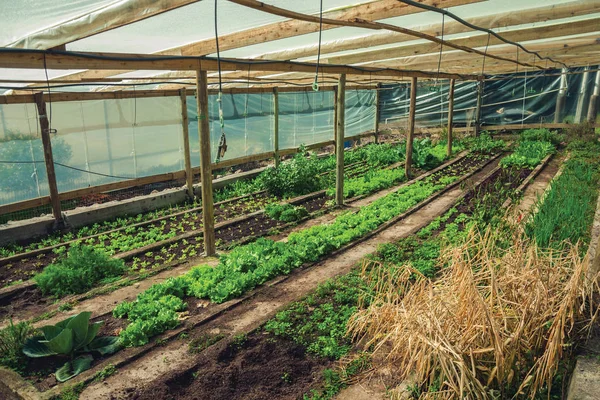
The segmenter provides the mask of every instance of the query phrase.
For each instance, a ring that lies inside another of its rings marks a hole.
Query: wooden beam
[[[220,50],[225,51],[287,38],[318,32],[318,25],[310,24],[295,20],[287,20],[244,30],[220,36],[219,41]],[[361,18],[368,21],[413,14],[423,12],[420,8],[408,6],[395,0],[380,0],[336,10],[323,12],[324,18],[343,19]],[[168,55],[199,56],[212,54],[216,52],[216,43],[213,37],[207,39],[158,52],[157,55]],[[111,70],[91,69],[66,76],[75,79],[94,78],[111,76],[123,73],[125,71],[117,69]],[[485,0],[421,0],[423,4],[435,5],[445,8],[480,2]],[[324,25],[323,30],[335,28],[335,26]],[[290,58],[278,58],[283,61]],[[136,70],[133,68],[126,71]]]
[[[344,202],[344,147],[345,125],[345,89],[346,75],[340,74],[339,83],[337,92],[336,107],[335,141],[336,145],[336,196],[335,198],[337,206],[342,206]]]
[[[105,6],[82,15],[77,16],[67,21],[62,21],[55,25],[41,29],[18,39],[4,47],[17,48],[44,49],[54,48],[104,32],[117,28],[187,5],[200,1],[201,0],[171,0],[167,1],[145,0],[119,0]]]
[[[34,95],[39,117],[40,128],[44,153],[44,159],[45,161],[50,198],[54,219],[60,227],[63,223],[63,219],[61,209],[61,205],[56,180],[50,134],[50,127],[45,102],[41,92]]]
[[[455,44],[449,41],[437,38],[437,37],[413,30],[390,24],[368,21],[357,18],[350,20],[329,19],[296,12],[263,3],[256,0],[230,0],[228,1],[275,15],[286,17],[317,24],[321,23],[336,26],[354,27],[377,30],[385,29],[394,32],[405,34],[418,38],[427,40],[437,44],[467,52],[477,54],[491,58],[505,61],[528,67],[544,69],[542,66],[528,63],[523,61],[510,59],[491,54],[465,46]]]
[[[184,149],[185,174],[186,178],[187,194],[190,199],[194,200],[193,176],[191,162],[190,146],[189,137],[189,121],[187,107],[187,98],[186,89],[181,89],[180,93],[182,112],[182,129]]]
[[[280,161],[279,150],[279,98],[278,89],[274,87],[273,92],[273,96],[274,118],[274,163],[276,169],[279,165]]]
[[[475,136],[479,136],[481,129],[481,117],[482,101],[484,90],[484,83],[483,81],[479,81],[478,83],[477,81],[477,99],[475,113]]]
[[[598,101],[600,94],[600,71],[596,71],[595,76],[594,83],[592,91],[592,94],[590,98],[587,116],[587,120],[591,123],[595,123],[597,117],[598,111]]]
[[[214,217],[212,179],[210,136],[210,132],[208,115],[208,101],[207,78],[206,71],[197,70],[197,93],[198,115],[198,124],[200,151],[200,169],[202,194],[204,245],[206,256],[213,256],[216,252],[214,225]]]
[[[565,68],[563,68],[560,80],[560,85],[555,108],[554,123],[560,123],[562,119],[563,110],[566,102],[567,88],[568,88],[567,83],[567,76],[566,74],[568,70]]]
[[[453,117],[454,99],[454,95],[455,81],[453,78],[450,82],[448,97],[449,95],[448,114],[447,140],[447,155],[449,158],[452,154],[453,127]]]
[[[375,143],[378,143],[379,126],[380,114],[381,109],[380,106],[380,99],[381,85],[382,84],[378,83],[377,88],[375,92],[375,116],[374,133]]]
[[[46,69],[79,69],[90,68],[115,70],[113,69],[178,70],[192,71],[197,70],[218,70],[218,63],[215,58],[150,56],[141,54],[71,53],[49,53],[40,51],[24,50],[16,52],[4,52],[0,51],[0,68],[44,69],[44,60]],[[255,71],[290,72],[313,72],[317,64],[282,61],[267,62],[269,61],[253,62],[249,60],[221,59],[221,71],[247,71],[248,74]],[[320,65],[319,69],[322,73],[360,75],[374,77],[384,76],[401,77],[419,77],[430,78],[433,74],[416,71],[396,70],[385,68],[372,68],[345,66]],[[438,77],[445,79],[478,79],[477,75],[463,76],[442,74]]]
[[[513,11],[470,18],[465,19],[475,25],[490,29],[501,28],[529,23],[542,22],[583,15],[597,12],[598,8],[597,0],[578,0],[570,2],[526,9],[517,13]],[[322,55],[331,53],[361,49],[366,49],[377,46],[399,43],[414,40],[414,36],[393,32],[386,31],[367,35],[336,40],[329,42],[323,42],[320,46],[316,44],[302,47],[271,52],[255,57],[260,59],[283,60],[291,60],[316,56],[320,48]],[[472,29],[456,21],[444,21],[444,35],[472,32]],[[414,27],[413,29],[426,34],[437,36],[441,35],[442,27],[441,23],[436,23]],[[439,8],[447,8],[447,5],[440,4]]]
[[[580,21],[574,21],[563,23],[502,31],[501,34],[504,39],[521,42],[545,39],[594,32],[598,31],[600,24],[600,18],[593,18]],[[353,64],[379,60],[397,58],[409,56],[440,53],[440,44],[424,43],[420,44],[408,45],[375,50],[371,50],[344,55],[322,58],[322,61],[333,64]],[[477,34],[475,35],[447,41],[456,45],[474,48],[487,46],[488,40],[488,34]],[[492,35],[489,39],[489,46],[505,44]],[[444,46],[443,51],[449,51],[450,47]]]
[[[410,104],[406,148],[405,173],[407,180],[411,177],[412,156],[413,150],[413,142],[415,127],[416,100],[417,84],[417,78],[412,78],[410,92]]]

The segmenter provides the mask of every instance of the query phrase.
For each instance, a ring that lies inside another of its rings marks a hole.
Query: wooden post
[[[559,123],[562,121],[562,117],[564,106],[566,101],[567,89],[567,69],[563,68],[561,73],[560,86],[557,98],[555,110],[554,123]]]
[[[204,244],[206,256],[213,256],[216,252],[215,243],[214,218],[212,180],[211,163],[210,136],[210,132],[208,114],[208,104],[207,71],[197,70],[197,77],[196,81],[197,91],[198,123],[200,150],[200,166],[202,195]]]
[[[279,149],[279,100],[278,91],[276,87],[273,89],[273,93],[274,121],[274,159],[275,167],[277,168],[280,162]]]
[[[34,98],[37,106],[41,131],[41,135],[44,152],[44,158],[46,167],[50,198],[54,219],[59,226],[63,224],[63,220],[59,195],[57,187],[51,143],[49,121],[47,115],[46,104],[43,98],[43,92],[35,93]]]
[[[379,82],[376,86],[376,94],[375,103],[376,107],[374,133],[374,139],[375,143],[379,143],[378,135],[379,131],[380,109],[380,104],[379,106],[380,98],[380,91],[381,85]]]
[[[338,84],[336,104],[335,144],[336,152],[336,206],[343,206],[344,194],[343,186],[344,180],[344,158],[345,114],[345,91],[346,75],[341,73]]]
[[[598,98],[600,94],[600,71],[597,70],[592,91],[592,96],[591,94],[588,110],[587,116],[587,120],[591,123],[595,123],[598,111]]]
[[[475,136],[479,136],[481,129],[481,117],[482,99],[484,88],[484,82],[480,80],[480,81],[477,82],[477,101],[475,115]]]
[[[453,126],[453,115],[454,97],[455,79],[451,79],[450,84],[448,98],[449,103],[448,106],[448,117],[447,140],[447,156],[450,157],[452,153]]]
[[[189,122],[187,108],[186,88],[180,89],[180,93],[182,112],[183,136],[185,171],[187,191],[188,197],[193,200],[194,199],[193,176],[191,162],[190,150],[189,135]]]
[[[412,152],[413,154],[413,141],[415,126],[416,99],[417,85],[417,77],[411,78],[410,99],[410,104],[408,126],[406,149],[405,172],[406,177],[411,178]]]

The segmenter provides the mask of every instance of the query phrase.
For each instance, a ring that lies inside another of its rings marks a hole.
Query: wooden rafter
[[[455,44],[449,41],[437,38],[437,37],[413,30],[389,24],[367,21],[357,18],[350,20],[327,19],[291,11],[274,6],[266,4],[256,0],[228,0],[228,1],[272,14],[285,17],[318,24],[322,22],[323,24],[371,29],[376,30],[385,30],[410,35],[414,37],[427,40],[437,44],[442,45],[469,53],[483,55],[487,54],[482,51],[465,46]],[[500,56],[492,55],[488,55],[488,57],[504,61],[512,62],[525,67],[530,67],[544,69],[544,67],[534,65],[519,60],[507,59]]]

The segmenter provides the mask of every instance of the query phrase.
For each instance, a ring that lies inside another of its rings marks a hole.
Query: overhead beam
[[[600,18],[591,18],[586,20],[570,22],[526,28],[502,31],[502,36],[509,40],[516,40],[523,42],[534,40],[546,39],[593,32],[597,32],[600,28]],[[426,43],[367,51],[345,55],[322,58],[323,62],[334,64],[353,64],[371,61],[417,55],[432,54],[437,53],[439,56],[440,46],[439,44]],[[476,48],[488,45],[488,34],[478,34],[476,35],[448,41],[456,45]],[[489,46],[505,44],[498,39],[494,37],[489,37]],[[449,51],[450,47],[444,46],[443,51]]]
[[[90,12],[42,29],[22,37],[5,46],[12,48],[47,49],[59,47],[71,42],[82,39],[136,22],[183,6],[198,2],[199,0],[119,0],[111,3],[104,7],[98,8]]]
[[[244,47],[316,32],[320,28],[313,24],[307,24],[301,21],[293,20],[288,20],[261,26],[219,36],[219,46],[221,51],[231,50]],[[421,9],[403,4],[395,0],[379,0],[338,10],[327,11],[323,13],[324,18],[341,19],[361,18],[368,21],[407,15],[423,12]],[[160,55],[200,56],[216,53],[216,43],[214,38],[207,39],[168,49],[155,54]],[[124,70],[115,70],[111,71],[90,69],[90,70],[68,75],[71,79],[98,78],[122,74]],[[437,5],[445,8],[481,2],[485,0],[422,0],[422,4]],[[335,26],[324,25],[323,30],[335,28]]]
[[[219,63],[213,58],[193,57],[153,56],[138,54],[117,54],[77,52],[49,52],[29,50],[21,50],[12,52],[0,49],[0,68],[49,69],[77,69],[88,68],[114,70],[114,69],[175,70],[193,71],[198,70],[209,71],[216,71]],[[220,65],[221,71],[261,71],[284,72],[314,72],[317,64],[282,61],[267,61],[253,62],[251,60],[222,59]],[[319,70],[324,73],[337,74],[363,75],[377,77],[382,76],[405,77],[431,77],[431,74],[415,71],[392,70],[387,68],[369,68],[346,66],[320,65]],[[476,75],[468,76],[445,76],[441,78],[478,79]]]
[[[455,44],[449,41],[437,38],[437,37],[413,30],[389,24],[367,21],[357,18],[350,20],[328,19],[292,11],[266,4],[256,0],[228,0],[228,1],[254,9],[260,10],[271,14],[313,23],[318,24],[322,23],[335,26],[354,27],[376,30],[387,30],[404,34],[410,35],[417,38],[424,39],[437,44],[442,45],[469,53],[477,54],[495,59],[511,62],[523,66],[544,69],[544,67],[539,65],[533,65],[529,63],[518,60],[509,59],[494,55],[465,46]]]
[[[527,9],[517,13],[513,11],[465,19],[470,23],[490,29],[501,28],[529,23],[542,22],[583,15],[598,12],[598,0],[579,0],[571,2]],[[321,43],[320,48],[322,54],[362,49],[376,46],[399,43],[414,40],[414,36],[388,31],[367,35]],[[319,50],[319,44],[266,53],[254,58],[277,60],[290,60],[315,56]],[[446,21],[444,25],[444,35],[473,32],[472,29],[455,21]],[[442,32],[442,23],[423,25],[411,28],[423,33],[436,36],[440,36]]]

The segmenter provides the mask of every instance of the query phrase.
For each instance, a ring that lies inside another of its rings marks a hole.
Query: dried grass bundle
[[[411,377],[422,387],[437,386],[436,393],[424,393],[421,398],[454,399],[480,399],[522,397],[534,398],[541,388],[549,388],[565,350],[575,338],[587,333],[598,310],[591,295],[598,293],[597,274],[594,280],[587,279],[590,265],[587,259],[581,260],[576,245],[561,253],[541,251],[520,232],[507,243],[506,231],[489,229],[483,233],[472,231],[463,245],[446,249],[440,261],[448,264],[437,281],[430,281],[407,266],[396,270],[371,262],[364,265],[364,275],[377,289],[377,297],[351,319],[349,328],[354,337],[366,346],[374,346],[376,355],[392,363],[401,380]]]

